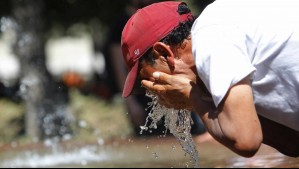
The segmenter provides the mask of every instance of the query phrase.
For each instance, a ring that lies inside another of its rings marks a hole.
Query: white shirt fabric
[[[252,85],[255,103],[258,114],[296,130],[299,131],[299,0],[217,0],[208,6],[196,20],[191,31],[193,51],[197,68],[198,74],[212,95],[215,105],[218,106],[225,96],[231,87],[247,76],[251,76],[252,80]]]

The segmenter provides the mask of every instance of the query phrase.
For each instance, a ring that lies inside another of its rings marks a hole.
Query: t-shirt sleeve
[[[210,92],[212,96],[215,105],[218,106],[225,96],[230,88],[255,71],[254,67],[251,63],[246,46],[247,37],[238,28],[230,26],[219,26],[215,25],[215,26],[204,27],[200,28],[193,28],[192,33],[192,48],[195,59],[197,70],[199,76]]]

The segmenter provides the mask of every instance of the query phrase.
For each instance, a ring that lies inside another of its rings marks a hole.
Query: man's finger
[[[153,78],[157,81],[155,82],[159,82],[163,84],[169,84],[170,81],[169,80],[171,79],[171,75],[165,74],[167,73],[159,72],[154,72],[153,74]]]
[[[150,90],[154,84],[154,82],[146,80],[142,80],[141,83],[142,87],[143,87]]]
[[[165,86],[160,84],[158,84],[155,82],[148,81],[146,80],[142,80],[142,86],[148,90],[153,91],[155,93],[160,93],[165,92]]]

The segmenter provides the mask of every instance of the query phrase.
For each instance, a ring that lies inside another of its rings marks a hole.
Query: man
[[[115,78],[108,79],[109,84],[112,89],[117,93],[122,90],[124,84],[126,79],[126,65],[123,59],[118,58],[122,55],[121,50],[120,39],[123,28],[132,15],[140,8],[151,4],[160,1],[158,0],[130,0],[124,10],[116,21],[112,24],[111,29],[108,40],[103,50],[105,54],[107,63],[107,71],[110,76]],[[141,135],[140,132],[141,131],[140,126],[142,126],[146,123],[146,119],[150,109],[147,109],[148,103],[152,100],[143,94],[137,94],[127,98],[125,103],[128,110],[128,114],[132,122],[134,131],[136,136],[152,135],[163,135],[166,129],[165,128],[163,121],[159,121],[158,125],[158,129],[150,131],[143,131]],[[195,113],[192,113],[192,120],[194,121],[194,125],[192,126],[191,133],[194,135],[199,135],[201,136],[194,139],[201,141],[208,138],[205,128],[200,119],[200,118],[195,115]],[[197,5],[202,6],[206,4],[205,3]],[[205,0],[201,2],[206,2]]]
[[[282,1],[246,0],[217,0],[206,8],[196,20],[195,22],[186,4],[177,2],[158,3],[139,10],[127,23],[122,34],[122,49],[129,71],[123,93],[123,98],[135,93],[142,82],[142,86],[158,95],[161,102],[164,106],[180,109],[188,109],[197,113],[201,118],[210,134],[221,143],[236,153],[245,157],[251,157],[256,153],[262,143],[272,146],[285,155],[299,157],[299,21],[296,17],[299,13],[299,4],[292,0]]]

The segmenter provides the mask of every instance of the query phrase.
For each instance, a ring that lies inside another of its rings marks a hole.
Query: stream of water
[[[191,133],[191,126],[193,123],[191,115],[191,112],[186,110],[178,110],[167,108],[159,104],[159,97],[147,91],[146,95],[152,99],[153,100],[149,103],[149,107],[151,110],[146,121],[145,125],[141,127],[141,135],[143,131],[144,130],[153,129],[157,129],[157,124],[164,116],[164,124],[167,130],[169,130],[171,134],[176,137],[179,142],[180,143],[182,148],[186,153],[190,155],[191,158],[193,163],[193,167],[198,168],[199,166],[199,155],[193,140]],[[147,122],[148,124],[149,119],[151,120],[151,124],[148,126]],[[165,133],[167,132],[166,130]]]

